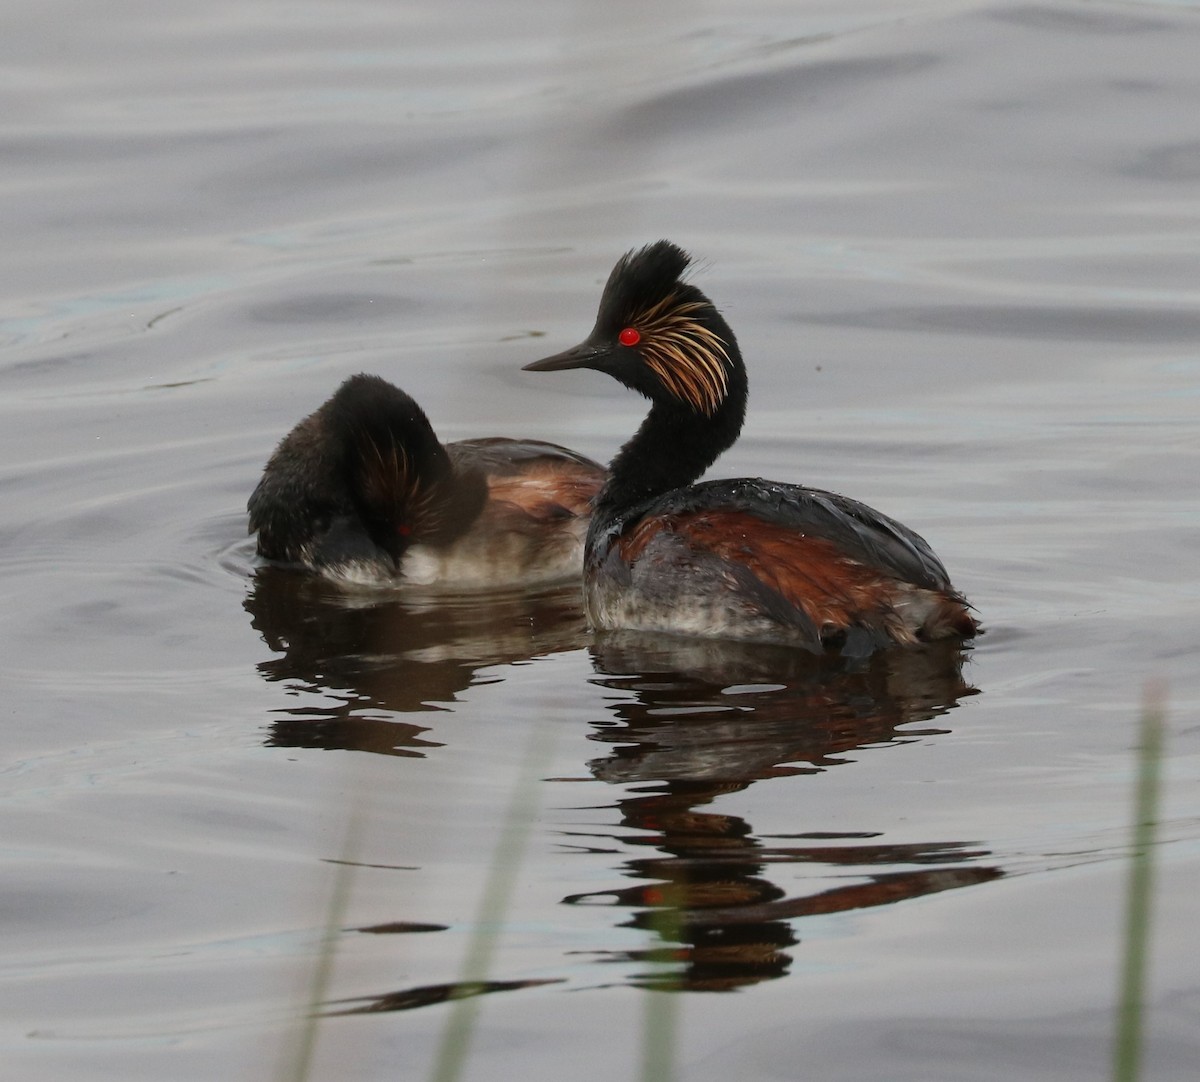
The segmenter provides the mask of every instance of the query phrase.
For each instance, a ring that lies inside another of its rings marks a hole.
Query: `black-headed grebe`
[[[258,531],[257,552],[268,559],[296,563],[336,578],[469,588],[518,586],[558,580],[579,574],[590,505],[607,476],[602,466],[565,448],[541,441],[486,438],[441,445],[423,411],[409,395],[379,377],[362,374],[348,378],[328,401],[289,431],[272,455],[248,503],[250,532]]]
[[[525,366],[535,372],[587,367],[607,373],[652,401],[649,415],[612,461],[609,479],[598,497],[587,539],[584,580],[586,610],[592,625],[779,642],[858,655],[882,645],[975,635],[977,626],[938,558],[919,535],[866,505],[830,492],[753,478],[692,483],[738,438],[744,419],[748,379],[733,332],[706,295],[683,278],[691,257],[677,246],[661,240],[624,256],[615,266],[604,289],[595,326],[586,340],[572,349]]]

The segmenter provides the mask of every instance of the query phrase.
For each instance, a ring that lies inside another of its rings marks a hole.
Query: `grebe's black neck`
[[[623,446],[611,462],[609,480],[597,499],[597,514],[602,517],[618,517],[635,506],[669,491],[695,482],[739,436],[743,423],[746,399],[746,379],[742,369],[737,378],[730,380],[729,394],[711,417],[677,401],[657,399],[636,433]],[[740,357],[735,363],[740,371]]]

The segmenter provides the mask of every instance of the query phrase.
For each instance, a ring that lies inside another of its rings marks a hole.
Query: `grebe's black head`
[[[344,484],[373,540],[398,561],[408,547],[416,543],[443,544],[462,533],[477,515],[485,497],[483,478],[458,474],[421,408],[408,394],[379,377],[361,373],[346,380],[323,409],[330,436],[339,453]]]
[[[739,415],[744,407],[746,376],[733,332],[709,299],[684,278],[692,258],[670,241],[661,240],[624,255],[613,268],[603,292],[595,326],[586,340],[572,349],[524,366],[525,370],[541,372],[585,367],[605,372],[655,402],[711,417],[730,404]]]

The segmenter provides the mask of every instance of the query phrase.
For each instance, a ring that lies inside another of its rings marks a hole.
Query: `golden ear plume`
[[[717,334],[694,317],[706,304],[698,301],[680,302],[677,294],[671,294],[637,319],[635,323],[642,335],[642,355],[668,392],[709,417],[716,412],[728,393],[728,353],[725,344]]]

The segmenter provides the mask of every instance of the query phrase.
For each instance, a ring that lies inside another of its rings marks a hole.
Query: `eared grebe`
[[[257,552],[268,559],[296,563],[336,578],[472,588],[518,586],[560,579],[579,574],[590,504],[607,476],[602,466],[565,448],[539,441],[487,438],[441,445],[423,411],[409,395],[379,377],[362,374],[348,378],[330,399],[291,430],[272,455],[248,503],[250,532],[258,531]]]
[[[586,613],[595,628],[624,628],[789,643],[857,655],[886,644],[972,636],[978,627],[938,558],[919,535],[870,507],[834,493],[754,478],[693,483],[739,435],[745,414],[747,377],[734,335],[708,297],[683,278],[691,257],[677,246],[661,241],[625,255],[615,266],[604,289],[595,326],[586,340],[572,349],[525,366],[534,372],[593,367],[651,399],[650,414],[612,461],[609,478],[596,501],[586,545],[584,580]]]

